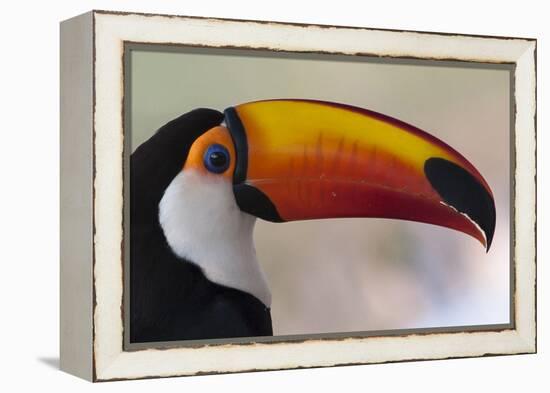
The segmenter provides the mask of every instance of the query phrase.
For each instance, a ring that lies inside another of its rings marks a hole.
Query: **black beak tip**
[[[463,168],[452,162],[442,158],[429,158],[424,165],[424,170],[425,174],[432,186],[438,193],[444,202],[466,215],[479,226],[484,233],[486,238],[486,251],[488,252],[491,246],[495,229],[496,219],[496,211],[494,201],[492,196],[478,180]]]

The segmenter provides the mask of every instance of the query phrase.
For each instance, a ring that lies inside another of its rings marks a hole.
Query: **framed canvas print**
[[[536,352],[536,198],[536,101],[536,40],[523,38],[493,37],[159,15],[93,11],[61,23],[61,369],[81,377],[97,381],[527,353]]]

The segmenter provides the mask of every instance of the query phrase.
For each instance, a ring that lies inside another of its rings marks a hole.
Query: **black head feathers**
[[[205,132],[223,122],[224,115],[219,111],[201,108],[184,114],[162,126],[151,138],[139,146],[131,155],[130,164],[131,209],[137,208],[142,212],[140,216],[145,218],[143,214],[146,210],[151,210],[151,214],[156,214],[158,205],[166,188],[181,169],[187,158],[188,151],[195,140]]]

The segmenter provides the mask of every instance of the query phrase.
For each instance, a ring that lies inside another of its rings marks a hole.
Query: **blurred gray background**
[[[337,219],[275,224],[259,220],[254,231],[258,257],[267,275],[273,295],[272,314],[275,335],[285,335],[474,325],[504,324],[510,321],[510,70],[502,66],[471,66],[467,64],[375,59],[347,56],[290,54],[224,49],[176,48],[166,47],[162,50],[143,49],[131,51],[130,96],[131,146],[132,151],[169,120],[197,107],[208,107],[220,110],[243,102],[272,98],[308,98],[340,102],[367,108],[408,122],[442,139],[463,154],[484,176],[493,190],[497,211],[497,224],[492,247],[488,254],[475,239],[456,231],[424,224],[382,219]]]

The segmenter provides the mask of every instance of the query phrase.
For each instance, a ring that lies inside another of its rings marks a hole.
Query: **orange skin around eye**
[[[209,130],[199,137],[192,145],[185,163],[183,167],[183,170],[193,169],[202,175],[219,176],[224,177],[230,181],[232,181],[233,174],[235,167],[235,158],[236,156],[233,141],[227,128],[222,126],[218,126]],[[224,146],[228,151],[230,155],[230,164],[227,170],[218,174],[210,172],[205,166],[204,161],[204,155],[208,148],[214,144],[218,144]]]

